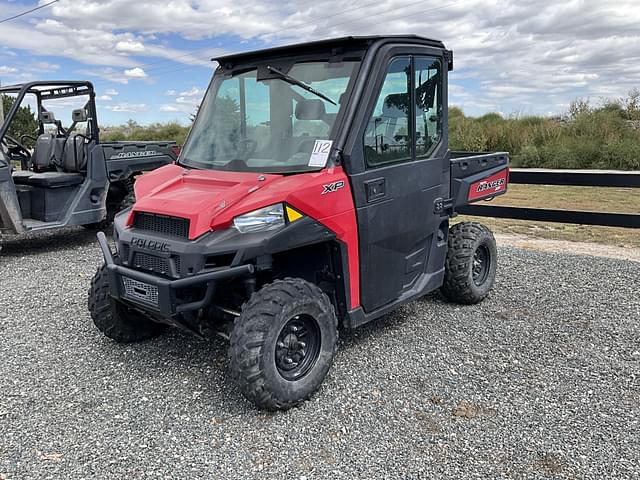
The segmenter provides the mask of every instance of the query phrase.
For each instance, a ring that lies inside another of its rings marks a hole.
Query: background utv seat
[[[32,171],[24,170],[13,171],[12,175],[13,181],[15,185],[27,185],[31,177],[36,174]]]
[[[65,171],[50,171],[31,175],[26,179],[25,184],[40,187],[50,188],[74,186],[83,183],[85,176],[81,172],[86,169],[87,159],[86,161],[84,138],[80,136],[73,135],[67,138],[57,138],[53,139],[53,148],[52,163]]]
[[[31,167],[34,171],[26,170],[16,171],[12,173],[14,184],[19,185],[26,185],[30,184],[30,179],[37,173],[50,171],[55,169],[57,165],[61,165],[62,155],[64,150],[65,138],[57,138],[50,134],[42,134],[37,138],[31,158]]]
[[[43,172],[45,173],[35,174],[30,177],[28,181],[29,185],[36,187],[52,188],[72,186],[80,184],[84,181],[84,176],[80,173],[54,172]]]

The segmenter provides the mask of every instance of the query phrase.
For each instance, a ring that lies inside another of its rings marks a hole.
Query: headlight
[[[275,230],[285,225],[284,209],[282,204],[276,204],[256,210],[252,212],[236,217],[233,221],[233,226],[241,233],[249,233]]]

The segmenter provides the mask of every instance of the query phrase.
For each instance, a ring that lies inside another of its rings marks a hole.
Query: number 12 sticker
[[[325,167],[328,159],[332,144],[332,140],[316,140],[309,160],[308,166],[313,167]]]

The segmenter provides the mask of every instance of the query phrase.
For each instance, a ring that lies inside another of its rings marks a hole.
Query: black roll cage
[[[0,87],[0,95],[5,94],[17,94],[13,106],[6,115],[0,127],[0,141],[3,140],[9,129],[10,124],[17,112],[24,98],[28,94],[34,94],[37,100],[37,111],[39,127],[39,134],[44,133],[44,126],[40,118],[40,114],[43,110],[42,101],[49,100],[66,98],[89,95],[89,99],[86,105],[89,115],[88,121],[90,128],[92,140],[99,141],[99,130],[97,120],[97,115],[95,101],[95,91],[92,83],[87,81],[35,81],[22,84],[17,84]]]

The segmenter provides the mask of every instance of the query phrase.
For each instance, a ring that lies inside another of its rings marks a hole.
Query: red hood
[[[236,208],[243,200],[273,182],[284,177],[280,175],[197,170],[185,169],[176,165],[168,165],[140,177],[135,184],[136,202],[133,210],[149,212],[190,219],[189,239],[193,239],[210,230],[214,226],[228,225],[233,217],[250,210],[241,211]],[[133,222],[130,216],[129,223]]]

